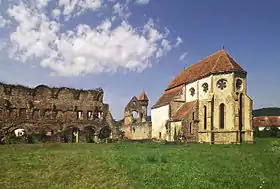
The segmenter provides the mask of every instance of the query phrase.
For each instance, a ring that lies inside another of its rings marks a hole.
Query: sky
[[[26,85],[33,87],[42,84],[59,87],[68,87],[88,89],[102,87],[104,91],[104,102],[109,104],[112,115],[117,120],[123,117],[125,106],[133,96],[139,96],[144,89],[150,100],[148,114],[150,114],[150,108],[159,98],[171,80],[175,77],[186,67],[214,53],[223,47],[248,73],[247,78],[248,94],[253,100],[253,108],[274,107],[280,107],[280,55],[280,2],[276,0],[259,1],[251,0],[237,0],[233,1],[215,0],[92,0],[2,0],[0,5],[0,80],[5,83]]]

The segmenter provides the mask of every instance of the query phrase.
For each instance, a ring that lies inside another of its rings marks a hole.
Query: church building
[[[183,139],[189,142],[194,142],[218,144],[239,143],[246,142],[253,143],[252,114],[252,101],[247,94],[247,72],[223,49],[184,69],[177,77],[175,77],[170,83],[156,103],[152,107],[151,113],[152,121],[152,138],[173,141],[179,139]]]

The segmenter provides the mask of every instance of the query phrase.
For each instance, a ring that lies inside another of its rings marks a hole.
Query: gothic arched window
[[[208,107],[204,106],[204,128],[206,131],[207,127],[207,108]]]
[[[218,122],[220,122],[219,126],[220,124],[220,129],[224,129],[225,123],[225,106],[222,102],[222,104],[220,104],[219,111],[219,115],[220,121]]]

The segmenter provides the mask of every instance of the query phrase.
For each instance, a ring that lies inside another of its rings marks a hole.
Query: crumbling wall
[[[57,132],[61,132],[70,128],[78,127],[81,131],[84,129],[84,125],[90,126],[95,131],[99,131],[105,127],[113,128],[114,126],[113,119],[109,110],[109,105],[103,103],[103,90],[100,88],[92,90],[82,90],[63,87],[64,88],[52,88],[44,85],[40,85],[34,88],[30,88],[18,85],[11,85],[0,83],[0,133],[9,133],[18,128],[25,128],[28,133],[42,131],[48,128]]]

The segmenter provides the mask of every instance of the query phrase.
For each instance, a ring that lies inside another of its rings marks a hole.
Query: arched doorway
[[[94,143],[94,141],[95,131],[93,127],[89,126],[87,128],[86,126],[82,132],[84,142],[89,143]]]

